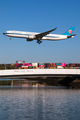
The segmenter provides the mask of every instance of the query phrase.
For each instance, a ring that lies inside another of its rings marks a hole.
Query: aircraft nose
[[[4,33],[3,33],[4,35],[6,34]]]

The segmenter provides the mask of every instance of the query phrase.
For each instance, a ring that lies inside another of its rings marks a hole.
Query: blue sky
[[[0,0],[0,63],[14,63],[18,60],[24,60],[27,62],[43,62],[47,63],[54,62],[76,63],[80,63],[80,1],[78,0],[77,1],[73,0],[66,0],[68,1],[62,0],[16,0]],[[10,30],[26,31],[33,32],[42,32],[47,31],[56,27],[58,29],[52,32],[54,34],[63,34],[66,30],[70,28],[71,26],[75,26],[76,27],[74,31],[77,35],[73,38],[59,41],[44,41],[40,44],[37,44],[36,41],[28,42],[27,43],[26,39],[20,38],[11,38],[13,39],[9,40],[9,37],[3,35],[3,32]]]

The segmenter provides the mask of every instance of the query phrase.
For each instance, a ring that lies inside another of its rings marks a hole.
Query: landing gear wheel
[[[42,41],[39,42],[42,43]]]
[[[37,40],[38,45],[39,44],[43,42],[42,41]]]

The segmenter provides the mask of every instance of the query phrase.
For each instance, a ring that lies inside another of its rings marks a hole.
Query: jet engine
[[[33,39],[31,39],[27,38],[27,41],[33,41]]]

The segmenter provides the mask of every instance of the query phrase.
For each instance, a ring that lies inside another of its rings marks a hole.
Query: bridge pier
[[[11,81],[11,86],[13,86],[13,78]]]

